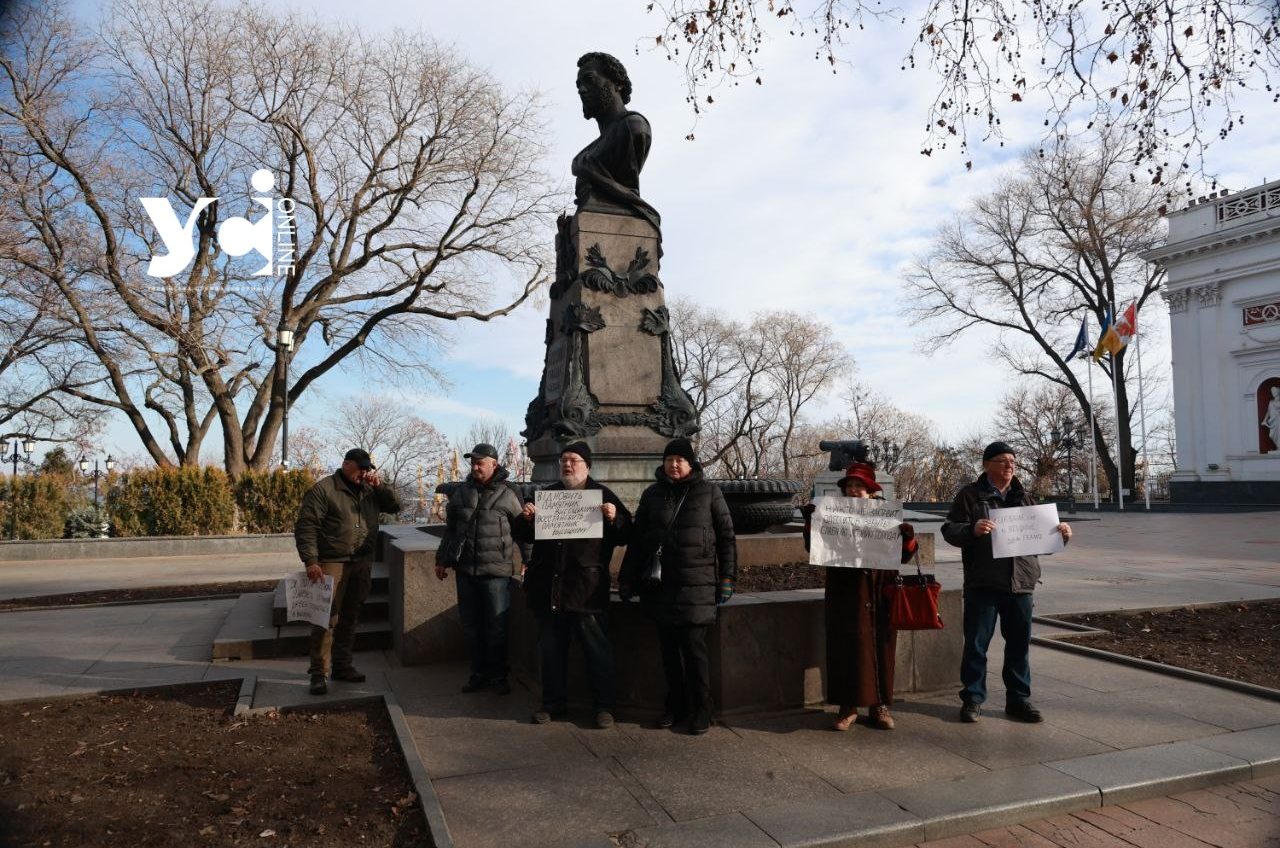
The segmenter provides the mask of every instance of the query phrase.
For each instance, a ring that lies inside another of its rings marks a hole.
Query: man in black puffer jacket
[[[961,721],[977,722],[986,694],[987,650],[998,620],[1005,643],[1002,674],[1006,692],[1006,714],[1023,721],[1040,722],[1043,715],[1030,702],[1029,650],[1032,624],[1032,594],[1041,574],[1038,556],[994,558],[991,534],[997,509],[1034,505],[1035,501],[1015,475],[1016,462],[1013,448],[999,440],[987,446],[983,455],[984,474],[959,492],[941,530],[947,542],[962,549],[963,574],[963,620],[964,642],[961,670]],[[1057,528],[1066,542],[1071,536],[1070,527],[1062,522]]]
[[[635,530],[619,577],[620,593],[625,600],[637,589],[646,609],[657,623],[667,687],[666,709],[657,726],[670,727],[688,716],[690,733],[701,734],[710,729],[711,703],[707,629],[716,619],[716,607],[732,597],[736,575],[736,543],[729,510],[719,488],[705,479],[689,439],[675,439],[666,446],[662,466],[655,472],[656,482],[642,493],[635,517]],[[661,578],[652,585],[645,585],[651,556],[661,547]]]
[[[524,580],[525,599],[540,623],[538,640],[542,689],[541,707],[533,714],[533,723],[544,724],[567,715],[567,676],[570,642],[576,636],[582,646],[594,699],[595,724],[602,729],[613,726],[616,683],[614,659],[608,635],[607,617],[610,587],[610,563],[616,546],[625,545],[631,528],[631,515],[614,492],[591,477],[592,451],[586,443],[579,440],[564,447],[560,456],[560,481],[549,486],[546,490],[593,490],[601,492],[602,537],[547,539],[535,541]],[[537,512],[535,503],[525,503],[524,516],[532,525]]]
[[[508,472],[498,464],[497,449],[482,442],[464,456],[471,462],[471,474],[449,497],[446,514],[446,530],[437,555],[436,576],[443,581],[449,568],[455,569],[459,613],[470,650],[471,676],[461,691],[469,693],[492,687],[497,694],[508,694],[508,628],[512,578],[514,571],[513,556],[518,548],[522,564],[528,561],[529,548],[521,515],[521,498],[507,482]]]

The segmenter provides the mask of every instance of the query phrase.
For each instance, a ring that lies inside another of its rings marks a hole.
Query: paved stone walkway
[[[968,835],[917,844],[916,848],[1280,848],[1280,774],[1245,782],[1230,783],[1175,795],[1082,811],[1069,815],[1043,819],[1012,827],[987,830]]]
[[[924,845],[934,848],[1107,846],[1113,848],[1275,847],[1280,751],[1280,703],[1040,647],[1032,648],[1033,690],[1047,722],[1033,727],[1005,719],[998,673],[991,677],[989,710],[976,726],[958,723],[954,692],[908,697],[894,707],[899,729],[889,733],[859,726],[844,735],[827,730],[830,713],[818,710],[732,719],[699,738],[624,721],[608,731],[594,730],[585,714],[543,728],[527,723],[537,696],[523,685],[508,697],[459,694],[466,670],[459,664],[404,669],[385,652],[359,655],[365,685],[334,684],[324,700],[306,695],[305,659],[213,664],[207,661],[212,639],[233,600],[0,613],[0,700],[29,699],[132,686],[254,675],[256,707],[308,704],[385,692],[399,705],[449,826],[449,844],[470,848],[657,846],[783,846],[813,844]],[[1083,525],[1068,553],[1047,564],[1040,611],[1148,606],[1161,597],[1169,603],[1280,595],[1280,572],[1270,540],[1280,529],[1271,516],[1111,516]],[[44,574],[61,592],[81,588],[79,567],[63,565]],[[227,579],[225,563],[209,562],[196,570],[218,581]],[[166,569],[189,576],[190,563],[170,563],[141,577],[149,581]],[[8,586],[11,564],[0,564],[0,598]],[[999,669],[999,644],[993,646],[991,668]]]
[[[0,599],[113,589],[278,579],[299,566],[298,557],[292,553],[257,553],[253,554],[227,554],[216,557],[200,556],[174,556],[90,559],[56,559],[21,561],[0,561]]]

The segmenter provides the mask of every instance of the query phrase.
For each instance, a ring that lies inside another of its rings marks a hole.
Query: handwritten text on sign
[[[334,577],[327,575],[315,584],[311,582],[304,571],[291,574],[285,577],[285,586],[288,621],[305,621],[328,630],[330,621],[333,595]]]
[[[811,524],[810,563],[818,566],[884,569],[897,569],[901,564],[901,537],[898,527],[902,520],[902,502],[842,497],[820,497],[815,500],[816,509]]]
[[[997,509],[991,509],[989,518],[995,524],[992,533],[993,556],[997,558],[1055,553],[1064,550],[1064,542],[1057,528],[1060,521],[1055,503],[1043,505]]]
[[[603,538],[602,494],[599,489],[591,490],[539,490],[535,492],[535,540],[578,538]]]

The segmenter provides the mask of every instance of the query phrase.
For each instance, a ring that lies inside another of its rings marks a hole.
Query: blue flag
[[[1066,356],[1065,361],[1069,361],[1077,355],[1082,353],[1088,345],[1087,319],[1088,315],[1087,310],[1082,319],[1081,325],[1073,347],[1070,353]]]

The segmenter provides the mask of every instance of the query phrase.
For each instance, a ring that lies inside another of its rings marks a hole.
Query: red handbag
[[[885,587],[884,592],[885,599],[889,605],[889,618],[891,627],[896,630],[923,630],[943,628],[944,624],[939,612],[939,595],[941,587],[932,574],[925,575],[921,570],[917,553],[916,559],[917,575],[897,576],[893,584]]]

